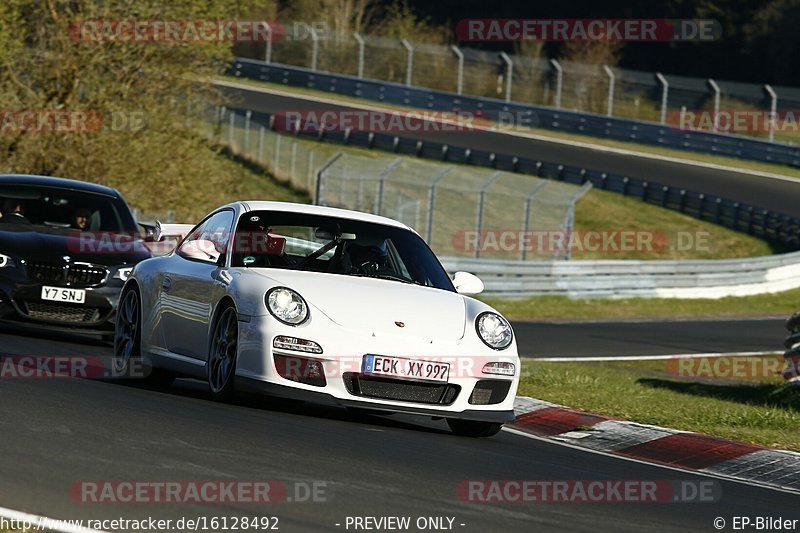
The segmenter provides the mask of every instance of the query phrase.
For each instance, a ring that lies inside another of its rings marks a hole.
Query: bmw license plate
[[[449,382],[449,363],[436,362],[369,354],[364,356],[362,367],[363,374],[442,382]]]
[[[85,302],[86,291],[82,289],[75,289],[54,287],[42,286],[41,299],[44,300],[68,303],[76,303],[81,304]]]

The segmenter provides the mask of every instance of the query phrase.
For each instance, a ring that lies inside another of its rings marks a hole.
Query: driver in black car
[[[24,215],[24,204],[22,200],[8,198],[3,203],[2,211],[0,211],[0,219],[2,219],[6,222],[28,222],[27,218]]]

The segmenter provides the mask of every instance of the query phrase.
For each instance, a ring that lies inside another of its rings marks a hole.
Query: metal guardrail
[[[301,125],[295,135],[350,145],[447,162],[479,166],[557,180],[580,185],[590,183],[597,188],[617,193],[758,237],[779,245],[788,250],[800,250],[800,219],[717,196],[590,169],[480,150],[451,146],[442,143],[430,142],[390,134],[351,130],[325,131],[323,127],[314,131]],[[275,127],[275,115],[251,111],[248,115],[254,124],[267,126],[271,129]]]
[[[787,254],[754,258],[715,260],[654,260],[650,261],[618,260],[543,261],[531,262],[480,260],[466,258],[444,257],[442,262],[448,272],[467,271],[478,275],[485,284],[485,295],[492,297],[516,298],[529,296],[558,295],[580,298],[658,297],[663,298],[718,298],[728,296],[742,296],[783,291],[800,287],[800,251]]]
[[[265,63],[238,57],[228,71],[230,75],[290,86],[313,89],[385,103],[439,111],[480,111],[489,119],[498,121],[503,113],[512,113],[514,117],[526,119],[525,125],[549,130],[576,133],[616,140],[633,142],[669,148],[734,157],[753,161],[768,162],[800,167],[800,147],[796,147],[732,135],[698,131],[685,131],[653,122],[614,118],[595,114],[572,112],[540,106],[511,102],[485,97],[472,97],[389,82],[364,79],[348,75],[327,73],[300,67]]]

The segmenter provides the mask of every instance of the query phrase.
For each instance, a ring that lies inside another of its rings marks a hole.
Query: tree
[[[4,0],[0,5],[0,106],[0,171],[53,175],[97,181],[126,190],[148,191],[136,197],[142,202],[165,207],[190,200],[193,184],[212,173],[214,156],[195,122],[207,110],[204,106],[220,99],[210,80],[230,62],[230,41],[210,38],[193,40],[188,32],[177,39],[159,34],[155,23],[178,22],[187,32],[192,23],[235,17],[228,0],[174,0],[168,3],[150,0],[122,0],[108,3],[101,0]],[[125,22],[139,21],[143,29],[150,22],[149,39],[135,39],[125,32]]]

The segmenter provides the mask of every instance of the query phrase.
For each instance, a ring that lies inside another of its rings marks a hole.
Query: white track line
[[[555,357],[533,358],[523,357],[524,360],[544,362],[602,362],[625,361],[641,361],[658,360],[681,359],[699,358],[704,357],[710,358],[731,357],[755,357],[771,355],[780,355],[783,353],[777,349],[772,351],[737,352],[721,353],[703,353],[664,355],[636,356],[588,357]]]
[[[590,149],[597,151],[694,166],[791,182],[800,185],[800,179],[780,174],[723,165],[682,158],[607,146],[587,142],[564,139],[531,133],[508,130],[499,130],[495,127],[486,128],[478,126],[473,127],[478,130],[492,131],[506,135]],[[355,103],[345,100],[328,98],[261,87],[219,79],[213,81],[215,85],[276,95],[297,99],[347,107],[369,111],[374,111],[387,113],[396,112],[408,113],[407,111]],[[451,124],[451,121],[440,120],[439,122]],[[722,157],[730,156],[718,155]]]
[[[54,519],[38,515],[31,514],[2,507],[0,507],[0,517],[18,522],[21,530],[22,524],[30,524],[31,528],[29,531],[45,531],[57,533],[107,533],[102,531],[69,524],[69,520]]]

